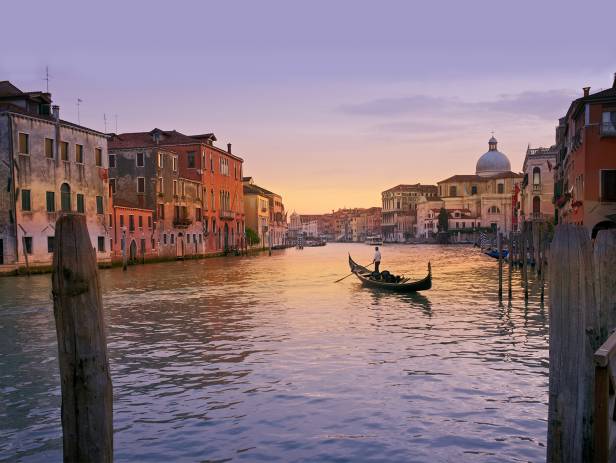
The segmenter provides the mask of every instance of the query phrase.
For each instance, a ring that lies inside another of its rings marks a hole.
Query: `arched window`
[[[541,181],[541,172],[539,167],[534,167],[533,170],[533,185],[540,185]]]
[[[533,196],[533,215],[539,215],[540,213],[540,198],[539,196],[535,196],[534,198]]]
[[[71,194],[70,187],[67,183],[63,183],[61,186],[61,207],[62,211],[69,212],[71,211]]]

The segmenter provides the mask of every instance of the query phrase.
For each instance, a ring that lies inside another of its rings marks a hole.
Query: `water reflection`
[[[347,251],[362,262],[371,260],[371,248],[363,245],[329,245],[324,248],[289,250],[266,256],[160,264],[101,272],[114,388],[116,461],[213,461],[243,459],[251,461],[511,461],[544,459],[547,405],[547,315],[534,285],[528,303],[524,302],[518,274],[514,275],[514,300],[500,305],[497,300],[496,263],[469,247],[383,246],[384,267],[413,278],[423,278],[429,259],[433,267],[433,290],[419,294],[399,294],[363,288],[353,276],[337,284],[332,282],[348,273]],[[60,461],[59,388],[49,275],[0,281],[0,461]]]

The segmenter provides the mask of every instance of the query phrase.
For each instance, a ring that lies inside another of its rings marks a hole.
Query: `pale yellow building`
[[[245,183],[243,188],[244,198],[244,207],[246,228],[249,228],[256,232],[260,240],[259,246],[269,246],[269,220],[270,214],[268,197],[261,193],[260,189]]]

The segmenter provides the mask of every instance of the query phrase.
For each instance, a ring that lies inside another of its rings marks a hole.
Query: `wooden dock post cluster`
[[[616,275],[613,270],[616,266],[616,230],[600,231],[593,248],[586,228],[565,224],[558,226],[550,247],[548,268],[550,287],[550,363],[547,461],[568,463],[602,461],[608,461],[614,438],[607,434],[614,424],[614,396],[609,386],[616,368],[609,368],[613,354],[605,355],[604,351],[616,350],[605,346],[599,349],[616,326]],[[599,368],[608,368],[609,375]],[[616,338],[612,337],[611,341],[616,347]]]
[[[112,386],[109,368],[101,291],[94,248],[91,244],[84,215],[63,215],[56,223],[56,246],[53,258],[52,283],[61,381],[62,403],[63,452],[65,462],[111,462],[113,458]]]

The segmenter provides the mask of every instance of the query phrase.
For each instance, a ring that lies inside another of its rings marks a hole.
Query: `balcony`
[[[605,122],[600,124],[600,132],[601,136],[608,137],[616,137],[616,122],[609,122],[605,123]]]
[[[173,223],[174,227],[177,228],[186,228],[192,224],[192,220],[188,218],[174,218]]]
[[[541,184],[534,184],[533,183],[532,188],[533,193],[541,193]]]
[[[223,220],[231,220],[235,218],[235,212],[230,210],[220,210],[219,215],[220,219]]]

